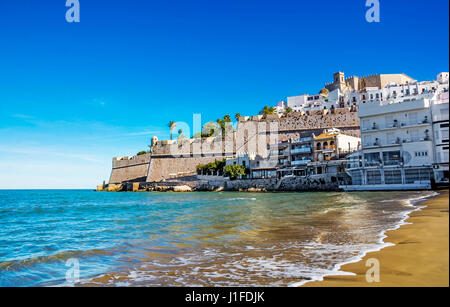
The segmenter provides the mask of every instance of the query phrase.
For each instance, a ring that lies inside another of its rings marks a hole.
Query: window
[[[394,119],[392,115],[387,115],[385,118],[386,123],[386,127],[392,127],[394,122]]]
[[[416,112],[412,112],[410,113],[409,114],[409,124],[417,124],[418,122],[418,113]]]
[[[380,156],[378,152],[374,152],[376,153],[368,153],[364,154],[364,158],[365,166],[379,166],[380,164]]]
[[[383,152],[383,159],[384,165],[397,165],[401,162],[401,158],[400,151],[391,151],[387,152]]]
[[[364,147],[369,147],[373,145],[372,137],[371,135],[367,135],[365,136],[364,137]]]
[[[387,140],[387,144],[394,144],[396,140],[395,136],[395,132],[389,132],[386,134]]]
[[[419,141],[419,130],[417,129],[413,129],[409,131],[410,136],[410,140],[413,142],[415,142]]]
[[[419,152],[415,152],[415,156],[418,157],[424,157],[428,156],[428,151],[421,151]]]
[[[363,122],[363,130],[368,130],[370,125],[370,120],[366,119],[364,119]]]

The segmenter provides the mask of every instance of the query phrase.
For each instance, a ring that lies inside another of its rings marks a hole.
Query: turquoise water
[[[67,285],[66,274],[71,267],[66,264],[74,259],[79,263],[80,285],[119,286],[256,286],[285,286],[320,278],[335,271],[341,263],[357,259],[366,251],[383,247],[382,232],[400,225],[408,213],[415,209],[411,200],[430,195],[430,192],[300,193],[110,193],[85,190],[56,190],[18,191],[0,190],[0,286],[54,286]]]

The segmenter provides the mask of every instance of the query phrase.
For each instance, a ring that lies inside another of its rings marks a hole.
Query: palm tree
[[[176,126],[176,122],[175,121],[171,121],[167,124],[167,128],[168,126],[170,130],[170,138],[172,141],[173,137],[173,130],[174,130]]]
[[[230,114],[229,116],[228,114],[224,116],[223,119],[225,122],[231,122],[231,119]]]
[[[240,120],[238,119],[242,116],[241,115],[240,113],[236,113],[235,118],[238,122]]]
[[[293,111],[291,107],[287,107],[285,110],[286,115],[287,114],[292,113],[292,111]]]
[[[179,129],[178,132],[179,136],[180,135],[183,133],[182,129]]]
[[[265,118],[268,114],[269,115],[275,114],[275,112],[276,112],[274,107],[270,107],[266,105],[260,112],[261,115],[264,115]]]

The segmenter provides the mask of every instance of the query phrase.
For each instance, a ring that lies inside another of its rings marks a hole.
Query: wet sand
[[[347,264],[341,267],[340,271],[351,272],[357,275],[351,276],[326,276],[323,281],[316,281],[305,284],[306,287],[406,287],[449,287],[449,190],[444,190],[439,195],[421,204],[427,206],[421,210],[413,212],[406,222],[411,224],[402,225],[399,229],[387,232],[384,241],[395,244],[379,251],[369,253],[359,262]],[[366,261],[371,258],[378,259],[380,266],[380,281],[370,283],[366,282],[366,273],[370,266],[366,267]]]

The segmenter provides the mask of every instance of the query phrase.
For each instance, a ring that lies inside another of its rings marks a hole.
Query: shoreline
[[[380,243],[385,245],[376,250],[363,252],[358,258],[336,266],[336,274],[328,275],[319,280],[315,280],[297,283],[296,286],[311,287],[399,287],[429,286],[449,287],[449,189],[438,191],[437,195],[429,197],[415,205],[416,209],[408,213],[405,217],[395,228],[386,230],[381,234]],[[366,266],[367,259],[376,258],[380,265],[380,282],[367,283],[366,278],[366,273],[370,266]],[[411,198],[412,202],[417,201]]]

